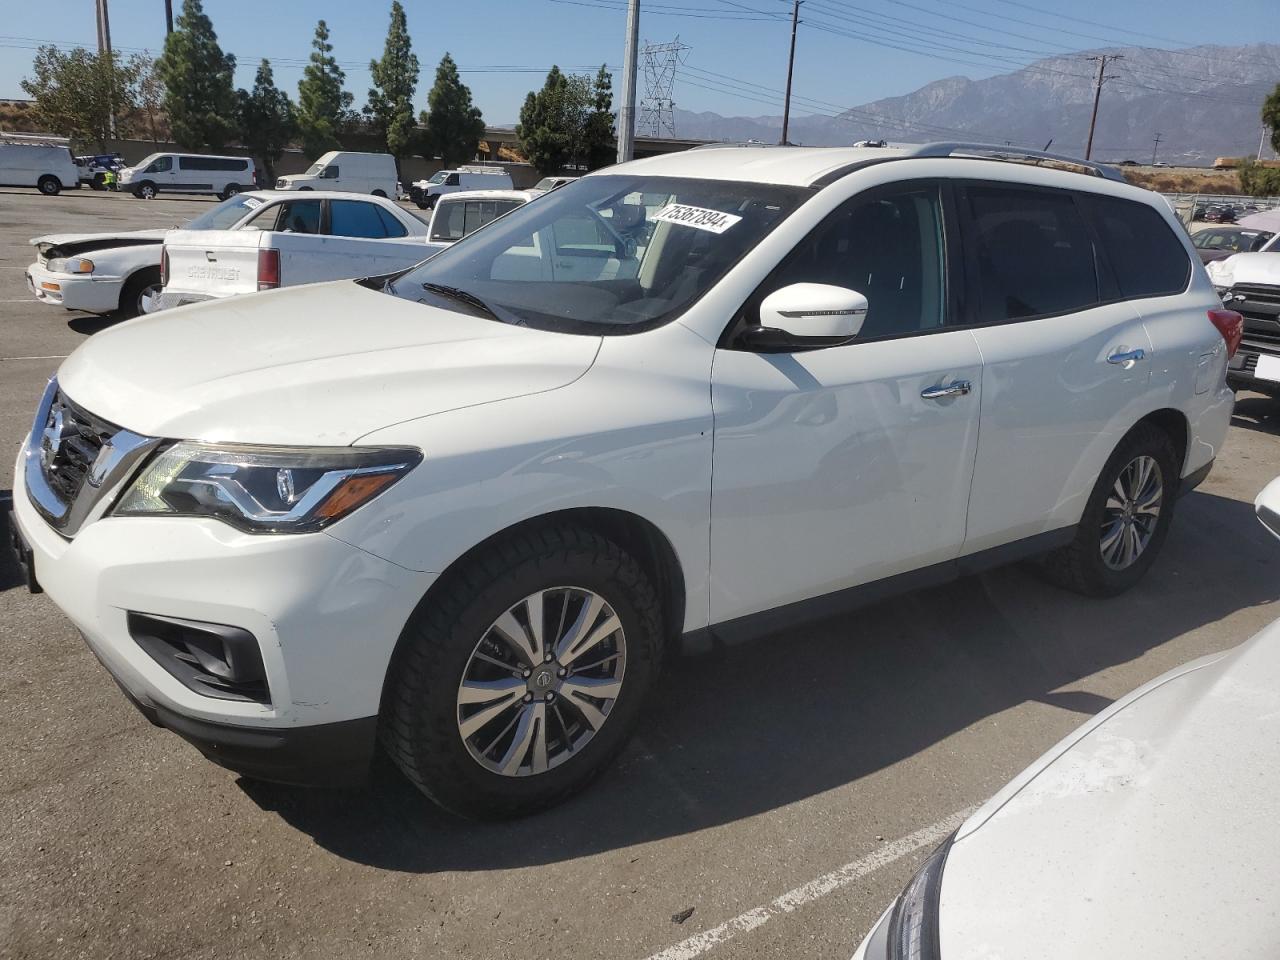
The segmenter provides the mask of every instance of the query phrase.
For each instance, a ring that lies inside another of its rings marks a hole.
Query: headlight
[[[55,258],[48,261],[46,266],[49,271],[57,273],[80,274],[88,274],[94,270],[94,262],[90,259],[79,257]]]
[[[939,960],[939,925],[938,921],[939,899],[944,866],[954,837],[952,833],[925,862],[903,890],[894,907],[890,921],[888,935],[890,960]]]
[[[421,460],[419,451],[406,449],[268,447],[178,442],[159,453],[134,481],[112,512],[117,515],[203,516],[216,518],[249,533],[313,532],[337,521],[387,489]]]

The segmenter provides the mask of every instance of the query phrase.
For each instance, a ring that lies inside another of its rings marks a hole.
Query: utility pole
[[[635,119],[638,49],[639,0],[629,0],[627,18],[623,74],[622,98],[619,110],[617,140],[617,162],[622,163],[632,159],[634,151]]]
[[[1158,131],[1153,140],[1153,149],[1151,165],[1154,166],[1156,162],[1157,152],[1159,143],[1163,137]]]
[[[1267,132],[1267,127],[1264,123],[1261,127],[1260,139],[1256,159],[1257,163],[1261,161],[1265,141]]]
[[[173,32],[173,15],[172,0],[165,0],[166,34],[166,36]]]
[[[111,46],[108,5],[107,0],[95,0],[98,50],[99,55],[110,52]]]
[[[98,51],[100,59],[105,54],[111,69],[115,70],[115,62],[112,53],[109,20],[108,0],[95,0],[96,12]],[[109,101],[108,105],[110,110],[109,131],[112,138],[116,138],[116,120],[114,112],[114,104]]]
[[[1091,159],[1091,155],[1101,91],[1103,82],[1108,79],[1105,75],[1106,62],[1123,59],[1123,55],[1103,55],[1087,57],[1088,61],[1097,61],[1099,65],[1098,72],[1095,83],[1095,92],[1088,134],[1085,156],[1086,161]]]
[[[787,72],[781,142],[784,146],[788,144],[789,126],[789,119],[791,100],[792,80],[794,64],[799,8],[802,0],[793,0],[793,13],[791,29],[790,49]]]

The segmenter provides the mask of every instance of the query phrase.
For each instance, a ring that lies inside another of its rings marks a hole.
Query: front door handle
[[[1129,351],[1118,351],[1107,356],[1107,362],[1112,364],[1123,365],[1127,368],[1131,367],[1134,362],[1145,360],[1145,351],[1141,348],[1137,348]]]
[[[922,399],[931,400],[943,399],[958,396],[968,395],[971,391],[971,382],[966,380],[956,380],[949,384],[926,388],[920,395]]]

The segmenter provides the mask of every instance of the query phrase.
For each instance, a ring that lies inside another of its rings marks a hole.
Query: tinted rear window
[[[1061,191],[979,186],[965,188],[971,236],[977,259],[983,322],[996,322],[1071,312],[1096,305],[1100,301],[1092,243],[1071,194]]]
[[[1098,234],[1105,254],[1115,274],[1121,295],[1127,299],[1177,294],[1185,290],[1190,276],[1191,262],[1182,244],[1160,213],[1145,204],[1123,199],[1093,195],[1081,196],[1082,206]]]

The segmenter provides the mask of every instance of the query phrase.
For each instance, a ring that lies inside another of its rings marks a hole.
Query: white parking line
[[[738,935],[760,927],[775,916],[792,912],[874,872],[915,851],[938,843],[961,824],[977,807],[969,807],[899,839],[884,844],[871,854],[836,869],[779,896],[768,904],[754,908],[718,926],[695,935],[651,956],[647,960],[691,960]],[[850,953],[856,945],[850,944]]]
[[[9,361],[39,360],[58,359],[64,359],[69,355],[50,355],[46,356],[33,356],[11,357],[0,357],[0,362]]]

